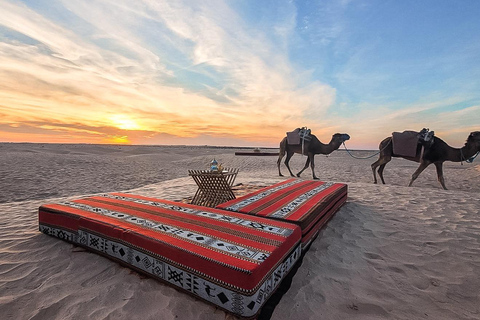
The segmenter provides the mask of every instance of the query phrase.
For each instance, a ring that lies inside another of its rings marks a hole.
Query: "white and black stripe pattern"
[[[288,183],[281,185],[275,187],[264,191],[258,194],[254,195],[225,208],[227,210],[231,211],[240,212],[240,209],[260,200],[266,197],[275,192],[286,188],[292,186],[304,181],[300,180],[295,180]]]
[[[301,246],[296,247],[283,262],[279,264],[255,291],[242,292],[228,289],[220,285],[191,272],[187,271],[150,254],[140,251],[121,242],[114,241],[83,230],[72,232],[46,225],[40,224],[40,231],[51,236],[57,237],[83,246],[121,261],[179,288],[216,305],[228,311],[244,317],[251,317],[258,313],[261,308],[301,256]]]
[[[132,202],[161,208],[204,217],[220,221],[224,221],[226,222],[264,231],[274,234],[281,235],[287,237],[292,234],[293,230],[270,225],[266,223],[261,223],[243,218],[239,218],[215,212],[211,212],[174,205],[166,203],[134,198],[107,194],[102,194],[103,197]]]
[[[67,201],[62,203],[62,205],[115,218],[153,230],[164,233],[174,235],[180,238],[191,241],[216,250],[240,257],[250,259],[258,263],[262,262],[270,256],[270,252],[265,252],[241,246],[237,244],[215,238],[210,236],[179,228],[171,225],[137,217],[132,215],[107,209],[69,201]]]
[[[335,183],[332,182],[328,182],[322,185],[310,190],[299,196],[275,212],[269,215],[269,217],[276,218],[283,218],[291,212],[296,209],[311,198],[318,194],[320,192],[330,187]]]

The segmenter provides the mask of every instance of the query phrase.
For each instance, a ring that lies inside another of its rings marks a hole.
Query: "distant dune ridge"
[[[361,160],[353,158],[340,149],[329,156],[316,156],[316,173],[321,180],[348,183],[348,202],[340,209],[315,240],[294,277],[290,288],[273,311],[272,319],[479,319],[480,312],[480,159],[471,164],[445,162],[444,173],[448,190],[441,189],[433,166],[426,169],[410,188],[406,187],[418,164],[401,159],[393,159],[385,168],[386,185],[374,185],[370,165],[376,158]],[[0,293],[0,310],[4,319],[230,319],[234,317],[192,297],[98,255],[42,234],[38,230],[37,209],[43,203],[59,201],[75,196],[116,191],[122,191],[179,201],[195,194],[196,186],[187,173],[187,169],[205,169],[214,157],[224,167],[240,168],[236,183],[254,188],[275,183],[287,178],[278,177],[275,157],[235,156],[236,148],[74,145],[48,144],[0,144]],[[289,163],[295,173],[302,168],[306,158],[296,154]],[[373,151],[356,151],[357,156],[373,155]],[[308,168],[303,174],[304,180],[312,177]]]

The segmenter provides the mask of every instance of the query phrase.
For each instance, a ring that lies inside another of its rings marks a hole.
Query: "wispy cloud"
[[[176,1],[170,2],[143,1],[134,3],[127,1],[61,1],[65,9],[87,23],[90,33],[79,34],[45,17],[23,5],[5,1],[1,3],[4,12],[0,18],[0,24],[10,30],[33,39],[33,44],[13,40],[0,43],[0,52],[5,63],[0,72],[7,80],[0,91],[3,105],[16,105],[23,110],[40,111],[56,120],[70,119],[106,125],[113,113],[128,113],[147,130],[182,135],[195,136],[203,133],[215,135],[237,135],[243,139],[252,138],[252,133],[267,130],[283,134],[286,128],[311,121],[313,114],[321,116],[334,101],[335,91],[327,85],[317,82],[302,86],[301,79],[288,61],[287,52],[281,50],[260,31],[252,33],[237,14],[221,1],[213,3]],[[206,78],[218,75],[224,81],[217,86],[204,85],[204,90],[188,90],[189,86],[176,86],[174,80],[182,59],[190,62],[191,66],[209,66],[194,70]],[[143,36],[141,27],[155,26],[161,46],[148,42],[156,39]],[[26,121],[29,112],[9,112],[11,120]],[[172,58],[162,51],[166,43],[181,56]]]
[[[345,117],[341,115],[330,118],[327,123],[331,129],[347,128],[347,132],[351,135],[351,140],[347,144],[358,148],[375,149],[381,140],[391,135],[393,131],[401,132],[405,130],[419,131],[423,128],[434,130],[436,135],[455,146],[461,146],[470,132],[479,130],[479,106],[474,106],[453,111],[449,110],[449,106],[462,102],[463,97],[459,96],[445,99],[418,102],[407,105],[402,104],[402,108],[399,108],[398,103],[393,102],[389,104],[375,105],[365,103],[356,106],[357,110],[353,117]]]
[[[56,0],[35,3],[0,0],[2,11],[0,18],[0,126],[3,139],[16,140],[19,136],[26,137],[38,127],[37,136],[48,140],[48,132],[52,133],[51,138],[99,141],[115,136],[132,143],[162,143],[217,140],[231,143],[276,145],[285,133],[299,126],[308,126],[327,140],[333,132],[348,132],[366,145],[376,144],[377,136],[393,131],[431,124],[447,135],[457,127],[472,128],[479,118],[467,108],[478,105],[478,94],[473,92],[478,82],[472,75],[476,69],[460,62],[451,63],[457,56],[472,62],[477,55],[473,44],[467,49],[448,49],[446,54],[430,57],[424,54],[405,59],[395,51],[394,42],[385,42],[390,33],[380,34],[377,23],[382,20],[385,6],[349,1],[332,1],[290,2],[272,5],[267,3],[187,0],[173,1],[86,0],[82,1]],[[430,74],[435,72],[445,80],[440,84]],[[459,103],[464,111],[452,112]],[[469,83],[459,84],[459,74]],[[82,132],[81,125],[90,128]]]

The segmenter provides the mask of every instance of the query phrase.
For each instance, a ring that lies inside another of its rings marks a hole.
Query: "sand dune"
[[[337,151],[328,157],[316,156],[316,173],[322,180],[348,183],[349,189],[348,201],[329,222],[312,245],[294,277],[290,288],[273,311],[272,319],[480,319],[480,164],[445,163],[444,173],[448,190],[441,189],[433,166],[426,169],[410,189],[406,186],[417,164],[396,158],[385,169],[386,185],[374,185],[370,165],[375,159],[354,159],[342,151]],[[66,145],[0,144],[0,158],[5,165],[0,168],[2,191],[0,208],[0,308],[4,319],[234,319],[223,311],[93,253],[42,234],[38,231],[37,210],[42,203],[59,201],[73,196],[113,191],[124,191],[178,201],[195,193],[196,186],[187,174],[187,169],[204,169],[213,156],[225,166],[241,168],[236,183],[258,186],[273,184],[285,178],[278,177],[275,157],[235,157],[233,149],[178,147],[137,147]],[[296,154],[290,163],[297,172],[306,159]],[[309,168],[302,176],[306,179],[312,178]],[[361,157],[374,152],[356,152]]]

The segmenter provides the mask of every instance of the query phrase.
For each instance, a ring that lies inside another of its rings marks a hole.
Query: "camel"
[[[436,168],[438,180],[443,188],[447,190],[444,179],[443,172],[443,164],[445,161],[460,162],[466,161],[471,162],[480,151],[480,131],[476,131],[470,133],[465,144],[462,148],[454,148],[450,146],[441,139],[437,137],[433,137],[433,143],[424,149],[422,156],[422,146],[418,144],[415,157],[404,157],[393,154],[392,138],[388,137],[381,141],[379,148],[381,151],[378,160],[371,165],[374,177],[374,183],[377,184],[376,169],[379,166],[378,173],[383,184],[385,184],[383,173],[385,167],[392,157],[400,157],[412,161],[421,163],[413,174],[408,186],[410,187],[424,169],[433,163]]]
[[[304,170],[307,169],[310,163],[313,176],[313,179],[318,179],[315,174],[314,155],[319,154],[323,154],[327,155],[338,149],[343,142],[351,138],[348,134],[335,133],[332,137],[331,141],[327,144],[320,142],[316,136],[312,135],[311,141],[304,141],[303,148],[303,154],[308,156],[304,168],[295,176],[299,177]],[[294,177],[289,165],[289,162],[291,158],[295,153],[302,154],[302,144],[289,145],[286,136],[280,143],[279,157],[277,161],[279,176],[283,176],[280,170],[281,159],[286,155],[285,164],[289,171],[291,176]]]

